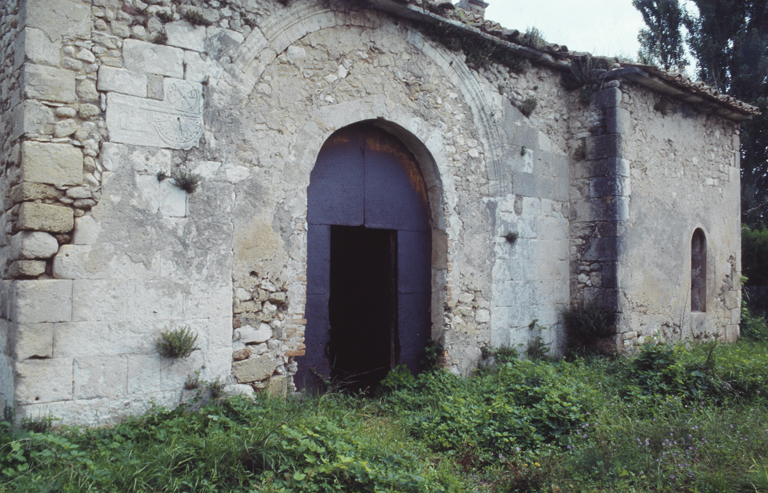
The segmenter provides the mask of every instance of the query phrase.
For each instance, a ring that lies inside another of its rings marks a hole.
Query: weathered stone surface
[[[90,215],[75,218],[75,223],[73,243],[77,245],[89,245],[94,244],[97,240],[101,231],[101,225]]]
[[[18,260],[11,263],[8,269],[8,277],[12,279],[16,279],[33,277],[37,277],[45,273],[47,265],[46,261],[38,260]]]
[[[100,115],[101,111],[99,107],[93,104],[85,103],[87,104],[80,104],[78,113],[82,118],[87,120],[92,119],[97,116]]]
[[[206,30],[206,26],[194,26],[185,20],[168,24],[164,27],[168,38],[167,45],[200,52],[204,51],[205,47]]]
[[[17,361],[21,361],[30,358],[51,358],[53,354],[53,324],[48,323],[42,324],[22,324],[16,325],[13,331],[13,354]]]
[[[20,324],[27,324],[70,321],[72,317],[72,281],[62,280],[24,280],[22,281],[14,281],[13,286],[10,314],[10,319]]]
[[[262,355],[253,357],[243,361],[238,361],[233,364],[233,372],[236,378],[239,383],[249,383],[264,380],[272,375],[278,364],[273,360],[271,354],[264,354]]]
[[[166,78],[165,83],[165,99],[161,102],[150,99],[142,99],[116,93],[109,93],[107,100],[107,112],[106,119],[111,142],[181,149],[188,149],[197,145],[204,131],[202,113],[203,105],[201,84],[186,81]],[[154,122],[148,126],[146,122]]]
[[[73,395],[73,363],[71,359],[47,359],[43,360],[28,360],[17,363],[15,368],[16,384],[15,395],[17,404],[47,403],[72,399]]]
[[[252,352],[251,348],[249,347],[245,347],[233,353],[233,358],[235,361],[239,361],[247,359],[251,356]]]
[[[99,99],[99,94],[96,88],[96,85],[94,81],[87,79],[80,82],[77,86],[76,92],[78,97],[83,101],[95,101]]]
[[[78,126],[77,122],[73,119],[65,119],[57,122],[54,127],[54,136],[58,138],[65,137],[69,136],[73,134],[78,130]]]
[[[131,39],[125,39],[123,47],[123,54],[125,61],[125,67],[130,70],[137,73],[147,73],[163,75],[180,79],[183,79],[183,50],[169,46],[159,45]]]
[[[27,0],[21,3],[23,7],[21,16],[26,26],[41,29],[53,42],[63,37],[90,40],[91,26],[90,6],[82,3],[69,0]]]
[[[24,182],[12,188],[10,192],[10,199],[13,204],[27,201],[44,200],[57,199],[63,195],[63,192],[50,185],[40,183],[28,182]]]
[[[27,60],[37,64],[56,66],[60,65],[61,57],[61,40],[51,41],[43,31],[32,27],[27,27],[22,31],[21,35],[17,37],[15,49],[15,61],[14,66],[18,68]]]
[[[55,237],[47,233],[39,232],[22,231],[11,238],[11,259],[45,259],[53,257],[58,251],[59,247],[58,243]]]
[[[103,397],[113,398],[126,395],[128,368],[126,356],[100,356],[91,358],[81,357],[74,359],[74,397],[78,399],[87,399]]]
[[[67,185],[77,185],[83,182],[83,158],[82,151],[78,148],[68,144],[61,144],[27,141],[22,144],[22,179],[27,182],[43,183],[60,186]]]
[[[22,76],[21,80],[23,93],[26,98],[68,103],[75,101],[76,97],[75,92],[75,72],[68,70],[40,65],[26,64],[22,70]]]
[[[91,277],[91,270],[94,268],[88,264],[88,257],[91,251],[91,247],[86,245],[62,245],[58,254],[54,259],[53,264],[53,277],[57,279],[86,279]]]
[[[54,233],[68,233],[74,226],[74,215],[72,209],[66,207],[28,202],[23,202],[20,207],[18,224],[20,229],[25,230],[33,230],[44,231]]]
[[[279,292],[275,292],[277,293],[270,293],[268,299],[269,302],[275,305],[280,305],[285,303],[286,301],[286,297],[285,293]]]
[[[51,132],[53,128],[54,118],[50,108],[37,101],[31,100],[27,100],[18,105],[14,110],[13,115],[13,130],[11,134],[11,139],[15,139],[23,135],[38,134],[46,134]]]
[[[103,65],[99,70],[98,75],[98,90],[103,91],[114,92],[143,98],[147,98],[147,78],[146,74],[140,73],[135,73],[125,69],[116,68]]]
[[[254,343],[260,343],[265,342],[272,337],[272,329],[268,324],[262,323],[257,329],[250,325],[246,325],[238,329],[239,339],[243,344]]]
[[[285,375],[273,375],[270,379],[267,385],[267,391],[271,396],[280,397],[285,397],[287,394],[287,388],[288,380]]]

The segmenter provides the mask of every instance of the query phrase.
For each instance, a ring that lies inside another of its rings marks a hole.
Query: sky
[[[486,11],[486,19],[498,22],[504,27],[525,32],[528,27],[536,27],[548,42],[567,46],[571,51],[586,51],[595,55],[612,56],[622,55],[636,59],[639,46],[637,39],[638,32],[644,25],[641,14],[632,5],[632,0],[485,0],[489,5]]]

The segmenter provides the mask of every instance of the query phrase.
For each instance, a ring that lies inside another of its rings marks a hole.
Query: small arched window
[[[698,312],[706,312],[706,287],[707,253],[706,238],[704,232],[700,229],[696,229],[693,234],[691,242],[691,311]]]

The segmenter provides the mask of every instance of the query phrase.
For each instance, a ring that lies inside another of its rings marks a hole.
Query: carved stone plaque
[[[160,101],[129,96],[110,92],[107,99],[107,125],[111,141],[113,142],[187,150],[197,145],[204,131],[202,84],[176,79],[166,78],[164,84],[164,100]]]

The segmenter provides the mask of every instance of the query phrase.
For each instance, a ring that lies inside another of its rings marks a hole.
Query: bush
[[[567,342],[568,347],[581,354],[592,351],[597,340],[615,335],[616,331],[615,322],[615,314],[610,313],[595,301],[576,309],[568,309],[562,312],[566,328]]]
[[[191,355],[194,351],[200,349],[195,345],[198,336],[192,332],[189,326],[175,329],[163,331],[158,339],[155,340],[156,347],[160,355],[167,358],[182,359]]]

